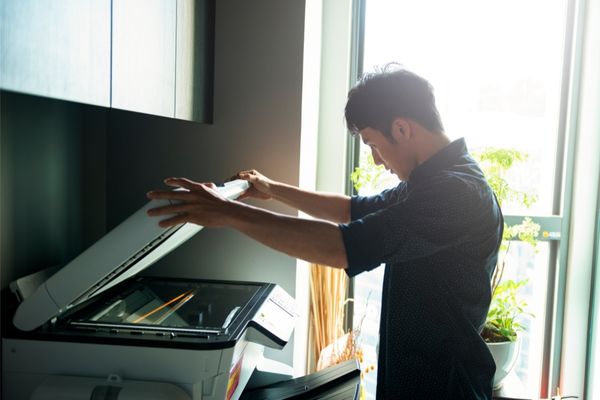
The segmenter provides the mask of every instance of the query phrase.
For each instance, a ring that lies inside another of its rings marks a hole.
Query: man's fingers
[[[195,206],[191,204],[175,204],[177,205],[172,205],[159,207],[148,210],[147,214],[150,216],[158,216],[167,215],[186,212],[191,210]]]
[[[176,187],[181,187],[190,190],[197,189],[200,184],[189,179],[185,178],[175,178],[171,177],[173,178],[168,178],[164,180],[164,183],[169,186]]]
[[[259,177],[255,174],[250,172],[247,173],[245,172],[239,174],[240,179],[243,179],[248,181],[253,184],[259,181]]]
[[[174,187],[187,189],[189,191],[194,191],[199,189],[204,188],[216,189],[217,186],[212,182],[206,182],[202,183],[196,182],[186,178],[168,178],[163,181],[166,185]]]

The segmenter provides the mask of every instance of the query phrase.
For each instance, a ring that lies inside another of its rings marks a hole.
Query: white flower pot
[[[520,345],[520,340],[518,339],[514,342],[509,341],[494,343],[486,343],[491,352],[496,365],[496,371],[494,376],[493,387],[494,390],[498,390],[502,387],[503,381],[512,369],[517,359]]]

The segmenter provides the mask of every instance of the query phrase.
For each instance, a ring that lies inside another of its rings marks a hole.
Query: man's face
[[[360,131],[360,136],[364,144],[370,147],[373,158],[376,165],[382,165],[401,180],[406,181],[410,175],[411,171],[416,165],[416,161],[410,149],[409,143],[401,136],[396,140],[386,137],[381,131],[368,127]]]

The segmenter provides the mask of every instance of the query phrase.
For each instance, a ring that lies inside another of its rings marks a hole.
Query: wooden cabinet
[[[1,89],[103,106],[110,106],[110,41],[111,35],[110,18],[111,0],[1,0],[0,5],[0,85]]]
[[[175,78],[176,40],[176,0],[113,0],[112,79],[112,107],[127,110],[170,117],[175,116]]]

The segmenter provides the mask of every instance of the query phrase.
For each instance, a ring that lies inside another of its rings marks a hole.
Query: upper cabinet
[[[0,87],[7,90],[103,106],[110,106],[110,40],[111,36],[110,19],[111,0],[1,0],[0,5]]]
[[[177,0],[177,27],[176,78],[175,118],[208,122],[212,122],[213,113],[212,102],[213,97],[214,57],[214,35],[215,5],[213,0]]]
[[[215,0],[1,0],[0,5],[1,39],[0,85],[2,89],[162,116],[204,122],[212,122]]]
[[[113,68],[112,81],[112,106],[115,108],[171,117],[175,116],[175,92],[176,24],[177,0],[113,0],[113,29],[112,64]]]

